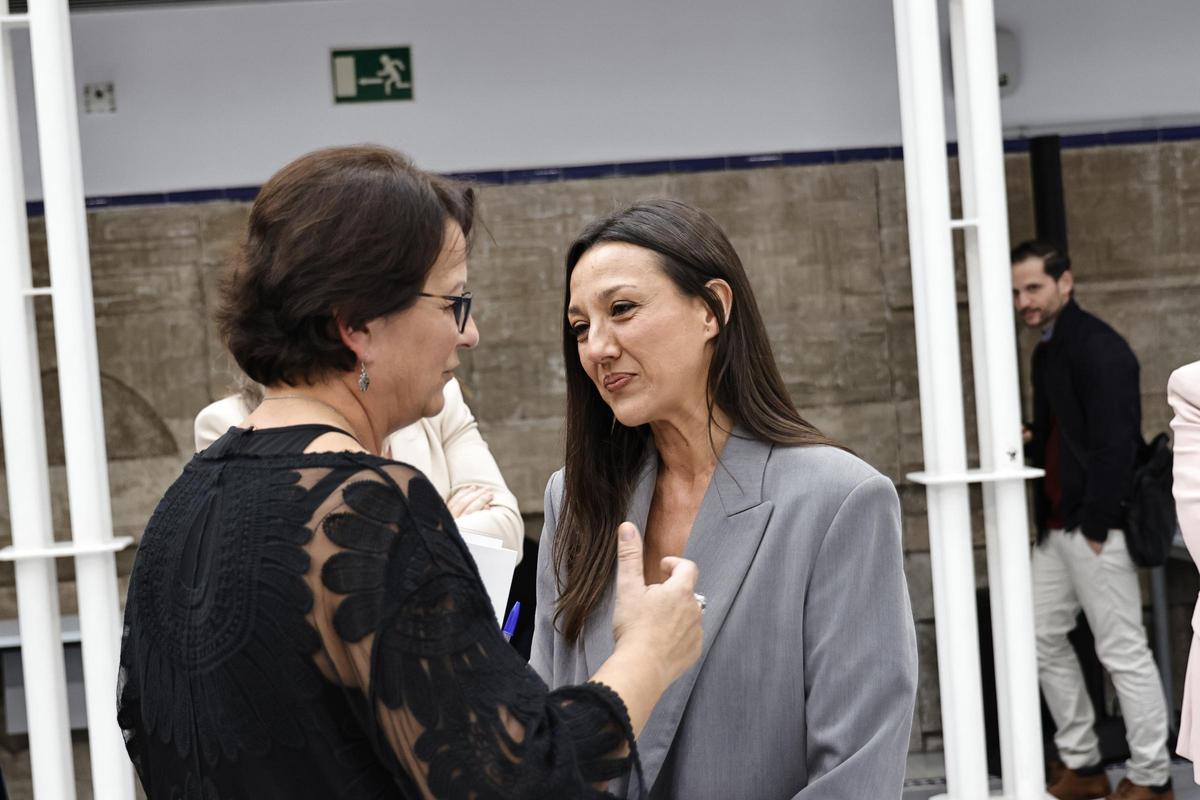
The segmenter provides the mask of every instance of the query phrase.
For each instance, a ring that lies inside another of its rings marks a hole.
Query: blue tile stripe
[[[514,185],[623,177],[755,169],[780,166],[796,166],[894,160],[903,159],[902,146],[886,146],[721,156],[519,169],[451,173],[450,177],[480,185]],[[257,196],[259,186],[89,197],[85,200],[87,209],[223,201],[250,202]],[[1167,128],[1129,130],[1061,136],[1062,149],[1170,142],[1200,139],[1200,125]],[[1003,142],[1005,153],[1021,153],[1029,150],[1029,138],[1017,137]],[[39,217],[45,213],[42,201],[29,201],[26,206],[28,217]],[[957,142],[947,144],[948,155],[957,156]]]
[[[783,166],[799,166],[837,163],[836,151],[815,151],[793,152],[783,154]],[[897,160],[903,156],[898,155],[893,158]],[[900,149],[896,148],[899,154]]]
[[[784,153],[770,153],[766,154],[731,156],[726,158],[726,170],[738,170],[753,169],[783,165]]]

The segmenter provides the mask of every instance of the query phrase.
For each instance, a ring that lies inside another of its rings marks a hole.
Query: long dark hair
[[[562,319],[567,388],[567,407],[564,502],[560,512],[552,554],[559,591],[555,622],[569,643],[577,639],[587,616],[595,609],[615,573],[616,528],[625,518],[628,503],[651,437],[648,424],[633,429],[619,423],[580,363],[577,339],[567,320],[571,275],[583,254],[602,242],[622,242],[656,252],[662,270],[685,296],[702,298],[715,316],[719,326],[707,379],[707,398],[710,428],[715,406],[755,439],[781,445],[839,445],[802,418],[791,401],[774,359],[758,306],[740,258],[719,226],[706,213],[676,200],[657,199],[636,203],[588,226],[571,245],[566,260],[566,285]],[[725,280],[732,290],[732,308],[728,323],[719,297],[705,285],[715,279]]]

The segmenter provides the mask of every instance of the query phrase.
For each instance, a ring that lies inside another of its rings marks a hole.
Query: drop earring
[[[361,368],[358,380],[358,384],[360,391],[365,393],[368,389],[370,384],[370,378],[366,369],[365,362],[361,362]]]

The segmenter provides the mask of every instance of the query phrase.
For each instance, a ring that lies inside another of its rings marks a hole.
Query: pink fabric
[[[1174,493],[1180,527],[1189,552],[1194,562],[1200,565],[1200,360],[1178,369],[1171,376],[1168,385],[1168,399],[1175,413],[1171,426],[1174,434]],[[1192,616],[1193,637],[1189,655],[1177,753],[1193,761],[1196,781],[1200,784],[1200,637],[1200,604]]]

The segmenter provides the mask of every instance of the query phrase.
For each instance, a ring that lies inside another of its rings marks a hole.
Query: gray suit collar
[[[693,525],[684,556],[696,562],[701,573],[696,590],[707,597],[708,606],[703,619],[704,644],[699,661],[664,693],[638,739],[647,788],[653,787],[671,745],[694,686],[752,562],[774,506],[762,500],[762,487],[765,468],[772,446],[750,438],[745,431],[737,427],[728,440]],[[584,656],[588,673],[593,674],[612,653],[613,588],[611,583],[602,601],[584,625]],[[626,517],[644,531],[656,483],[658,456],[652,445],[635,486]]]
[[[714,474],[713,480],[726,515],[731,517],[762,502],[762,487],[766,463],[773,445],[753,439],[741,426],[736,425],[723,450]]]

